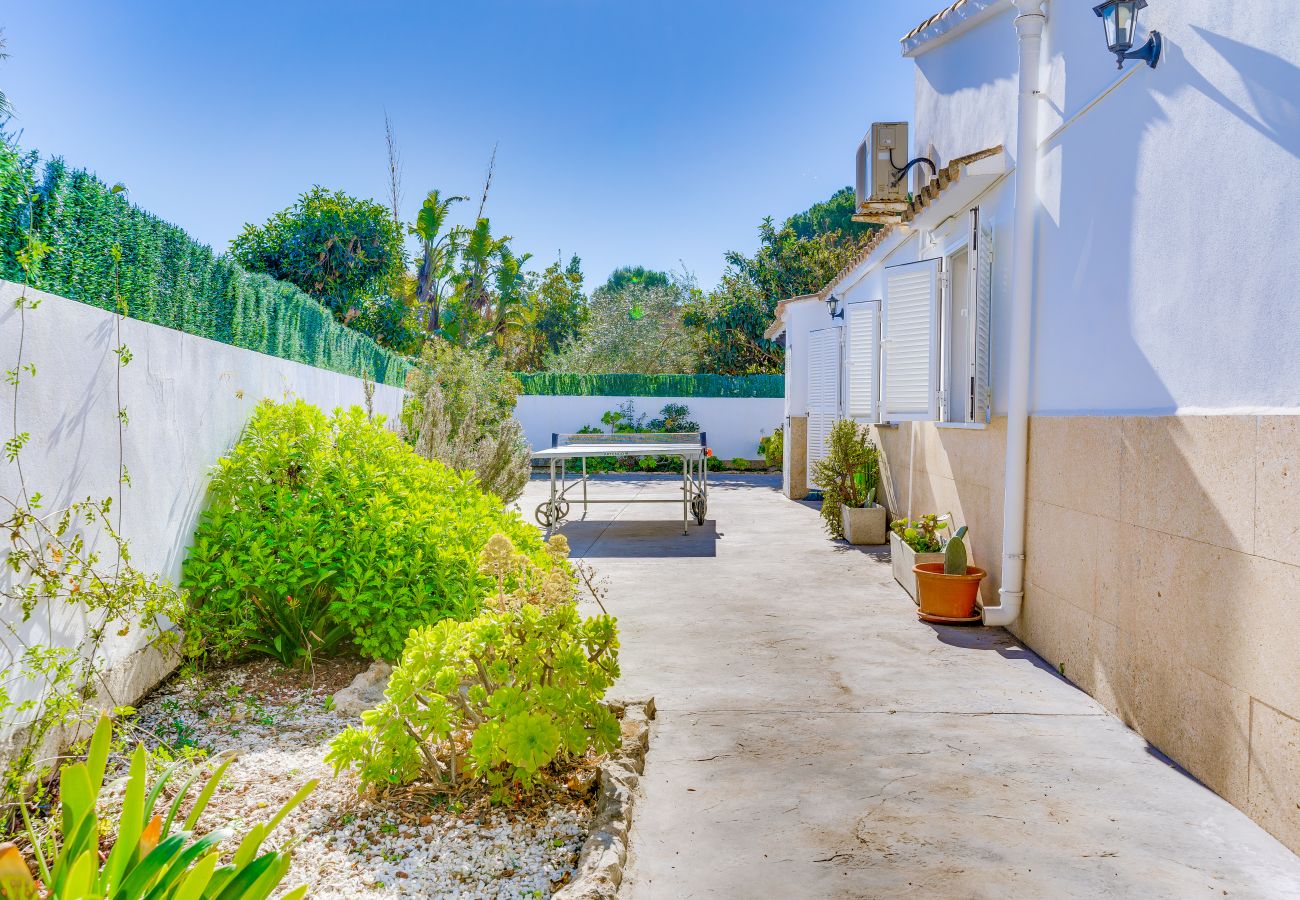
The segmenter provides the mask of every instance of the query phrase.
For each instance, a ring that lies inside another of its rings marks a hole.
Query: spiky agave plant
[[[317,780],[308,781],[269,821],[251,826],[228,863],[219,866],[219,845],[235,835],[232,829],[220,828],[193,839],[193,830],[233,757],[224,761],[202,787],[180,829],[173,831],[183,803],[199,776],[192,774],[164,813],[155,812],[161,792],[181,764],[168,768],[151,787],[147,785],[147,753],[141,744],[132,755],[116,842],[102,861],[100,855],[97,801],[103,786],[112,735],[112,723],[105,714],[97,725],[85,760],[65,766],[60,773],[60,842],[48,860],[25,807],[22,814],[38,872],[34,877],[17,847],[11,843],[0,844],[0,896],[9,900],[34,900],[39,897],[75,900],[265,900],[289,872],[289,849],[257,854],[268,834],[315,788]],[[287,893],[281,900],[299,900],[307,894],[306,884]]]

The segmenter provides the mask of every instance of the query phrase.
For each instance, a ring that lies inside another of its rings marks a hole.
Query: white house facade
[[[846,416],[871,424],[882,453],[885,501],[893,517],[939,512],[969,526],[973,561],[990,571],[982,595],[985,623],[1006,626],[1052,665],[1215,791],[1300,851],[1300,568],[1300,267],[1294,211],[1300,206],[1300,19],[1291,0],[1225,4],[1203,0],[1151,0],[1140,12],[1137,45],[1158,30],[1162,43],[1156,67],[1131,59],[1119,71],[1091,4],[1053,0],[960,0],[903,38],[902,52],[916,63],[916,99],[907,158],[931,160],[915,167],[912,195],[857,258],[818,293],[782,302],[770,333],[786,339],[787,494],[806,495],[830,422]]]

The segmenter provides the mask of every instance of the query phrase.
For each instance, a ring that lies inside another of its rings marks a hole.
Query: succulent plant
[[[967,553],[963,539],[967,531],[967,526],[963,525],[956,531],[951,539],[946,544],[944,550],[944,575],[965,575],[967,571]]]

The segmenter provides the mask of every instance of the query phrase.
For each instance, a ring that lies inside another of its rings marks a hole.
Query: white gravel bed
[[[136,725],[170,743],[189,742],[214,754],[230,751],[239,753],[198,825],[199,832],[225,823],[237,828],[267,819],[308,779],[319,778],[319,787],[272,835],[272,844],[296,838],[292,869],[283,886],[310,883],[312,897],[375,897],[546,898],[571,877],[589,825],[590,811],[585,805],[556,803],[526,815],[504,808],[449,809],[445,804],[363,800],[359,797],[356,778],[346,773],[336,778],[324,759],[329,740],[353,719],[331,708],[330,699],[362,666],[358,664],[321,673],[316,687],[298,687],[297,676],[270,662],[258,662],[189,679],[175,678],[141,703]]]

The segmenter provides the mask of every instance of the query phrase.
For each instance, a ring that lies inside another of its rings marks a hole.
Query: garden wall
[[[700,424],[716,457],[726,459],[740,457],[750,460],[761,459],[757,442],[782,424],[784,417],[784,400],[780,397],[688,397],[521,395],[516,402],[515,416],[523,426],[527,438],[535,450],[550,447],[552,433],[573,433],[586,426],[609,430],[600,422],[603,414],[631,400],[637,413],[646,413],[648,418],[654,418],[665,405],[671,403],[686,405],[690,410],[690,418]]]
[[[122,528],[137,568],[175,581],[202,505],[209,468],[233,445],[256,404],[264,398],[299,397],[324,409],[364,403],[362,380],[132,319],[121,320],[122,343],[129,347],[134,359],[121,371],[121,392],[130,422],[124,430],[124,464],[131,477],[122,500]],[[43,493],[42,509],[53,512],[76,500],[117,495],[118,431],[116,396],[116,316],[93,306],[33,290],[28,295],[40,299],[39,308],[27,310],[25,333],[15,303],[22,286],[0,280],[0,357],[5,371],[16,367],[21,336],[23,364],[35,363],[36,377],[25,376],[18,395],[17,432],[31,432],[21,458],[27,491]],[[118,703],[132,702],[164,674],[171,663],[142,652],[136,630],[108,645],[117,672],[109,687]],[[42,612],[30,621],[28,635],[74,645],[83,622],[52,619]],[[398,388],[376,384],[373,408],[396,422],[404,393]],[[15,465],[0,459],[0,497],[16,498],[21,490]],[[0,394],[0,420],[7,441],[14,418],[14,394],[7,384]],[[0,614],[16,618],[13,610],[0,610]]]

